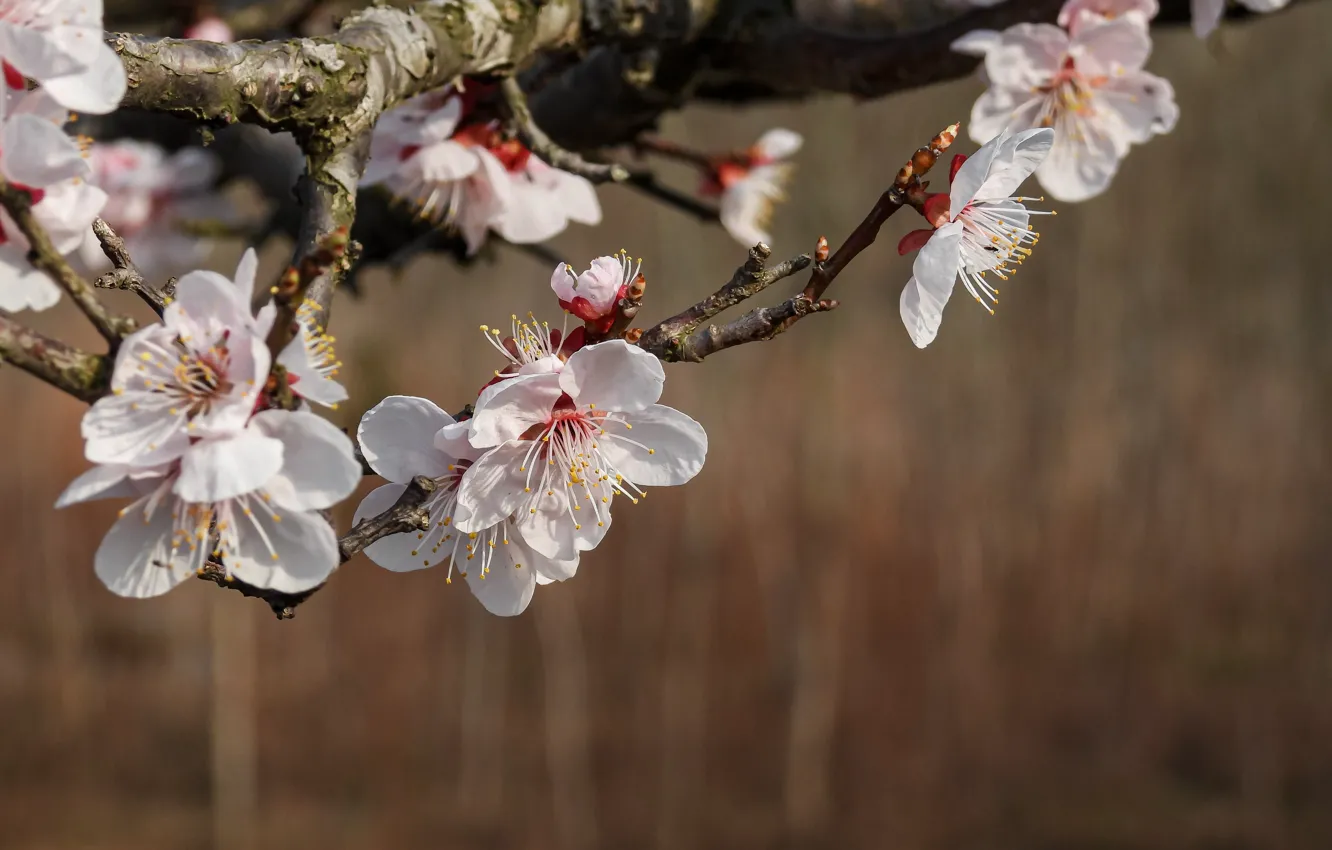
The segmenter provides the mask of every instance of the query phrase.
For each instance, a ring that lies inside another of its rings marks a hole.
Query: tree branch
[[[21,324],[7,311],[0,310],[0,358],[84,402],[92,403],[105,394],[110,378],[110,362],[108,357],[85,352],[42,334]]]
[[[97,288],[127,290],[134,291],[160,317],[169,298],[164,293],[148,286],[142,274],[131,258],[125,243],[103,219],[97,217],[91,225],[104,254],[113,263],[113,269],[99,276],[92,284]]]
[[[28,192],[14,187],[0,177],[0,201],[30,245],[28,260],[60,286],[107,341],[113,352],[122,338],[135,330],[135,323],[127,317],[121,317],[110,315],[96,297],[93,287],[77,273],[57,250],[32,211],[33,203]]]
[[[527,103],[526,97],[518,80],[509,76],[501,82],[501,92],[513,126],[520,140],[532,153],[551,166],[581,176],[594,183],[611,181],[622,182],[629,178],[629,173],[625,167],[617,163],[590,163],[580,155],[559,146],[536,124]]]
[[[393,506],[377,516],[364,519],[339,540],[339,563],[345,563],[374,542],[392,534],[427,531],[430,527],[430,515],[421,506],[437,486],[435,480],[424,476],[418,476],[413,479]],[[295,615],[295,608],[323,587],[322,585],[294,594],[256,587],[230,576],[224,565],[209,561],[199,573],[199,578],[239,592],[245,596],[264,600],[279,620],[292,619]]]

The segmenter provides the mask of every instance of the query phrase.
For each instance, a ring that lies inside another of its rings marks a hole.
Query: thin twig
[[[583,177],[595,183],[608,182],[623,182],[629,178],[629,171],[618,163],[589,163],[578,154],[559,146],[538,126],[533,118],[524,93],[518,80],[512,76],[501,81],[501,90],[511,123],[520,140],[532,153],[551,166]]]
[[[153,309],[158,316],[162,316],[167,300],[162,293],[148,286],[142,274],[130,256],[125,243],[103,219],[97,217],[92,224],[94,233],[98,239],[103,252],[113,265],[113,269],[98,277],[93,284],[96,288],[129,290],[134,292]]]
[[[97,298],[93,286],[81,277],[55,248],[49,237],[32,212],[33,205],[31,195],[0,178],[0,201],[30,245],[28,260],[37,268],[45,273],[64,290],[114,350],[119,344],[122,338],[136,329],[136,324],[130,318],[110,315]]]
[[[376,516],[364,519],[339,540],[339,563],[345,563],[374,542],[393,534],[425,531],[430,528],[430,515],[421,506],[437,486],[434,479],[424,476],[416,476],[391,508]],[[221,587],[233,589],[245,596],[265,600],[278,619],[292,619],[295,615],[295,608],[319,590],[322,585],[294,594],[256,587],[230,576],[224,565],[209,561],[197,576]]]
[[[9,312],[0,310],[0,358],[84,402],[92,403],[105,394],[110,376],[110,359],[105,356],[88,353],[46,336],[21,324]]]
[[[961,125],[956,123],[946,128],[925,146],[918,149],[898,173],[892,186],[882,194],[868,215],[826,261],[816,263],[809,281],[802,294],[808,301],[817,301],[842,270],[862,251],[874,242],[883,223],[908,201],[908,194],[920,185],[919,178],[928,172],[956,139]]]
[[[630,175],[627,185],[654,199],[707,223],[717,222],[720,218],[720,213],[717,207],[687,194],[661,184],[653,173],[643,170],[634,170]]]

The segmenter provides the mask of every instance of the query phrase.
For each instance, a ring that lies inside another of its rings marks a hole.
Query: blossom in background
[[[559,562],[532,551],[518,535],[512,533],[506,516],[487,526],[463,532],[458,526],[468,514],[458,503],[458,490],[474,460],[484,452],[467,442],[467,423],[455,423],[453,418],[426,399],[392,395],[365,414],[357,435],[365,459],[377,473],[391,482],[369,493],[358,507],[354,521],[380,514],[393,506],[414,476],[423,475],[435,479],[437,486],[423,506],[431,518],[429,531],[391,535],[366,547],[367,557],[384,568],[400,572],[426,568],[450,560],[448,582],[456,569],[465,577],[472,592],[489,612],[506,616],[518,615],[527,607],[537,584],[569,578],[577,571],[578,555]]]
[[[616,305],[627,293],[630,285],[641,276],[642,259],[635,262],[622,250],[617,256],[601,256],[593,260],[589,268],[580,274],[576,273],[570,265],[563,263],[556,267],[551,279],[551,286],[562,308],[602,333],[608,330],[613,322]]]
[[[463,531],[478,531],[513,515],[516,530],[534,551],[551,559],[567,560],[595,547],[609,529],[613,497],[621,494],[636,503],[646,487],[684,484],[700,471],[707,453],[707,435],[697,422],[677,410],[657,404],[664,382],[664,372],[657,358],[619,339],[584,347],[571,355],[559,371],[521,375],[487,387],[476,402],[474,415],[467,423],[468,440],[474,448],[487,450],[471,466],[459,486],[458,503],[468,513],[456,523]]]
[[[275,314],[270,305],[257,318],[249,312],[257,261],[252,249],[244,255],[233,280],[212,271],[194,271],[179,280],[175,299],[164,310],[162,323],[148,326],[125,338],[118,352],[111,382],[111,393],[96,402],[84,417],[82,426],[87,458],[95,463],[145,465],[161,463],[180,457],[195,439],[223,436],[241,431],[249,420],[268,375],[271,359],[264,341]]]
[[[1200,38],[1205,38],[1215,30],[1224,14],[1226,0],[1191,0],[1192,23],[1195,34]],[[1240,0],[1241,5],[1254,13],[1267,13],[1281,9],[1288,5],[1289,0]]]
[[[214,14],[204,14],[182,32],[184,38],[204,40],[220,43],[229,43],[235,40],[235,35],[229,24],[223,19]]]
[[[969,52],[982,52],[989,88],[974,104],[969,132],[976,142],[987,142],[1002,131],[1051,126],[1055,132],[1053,149],[1035,175],[1043,187],[1059,201],[1080,201],[1104,192],[1131,146],[1172,130],[1179,115],[1172,86],[1166,80],[1142,70],[1152,48],[1147,30],[1129,14],[1109,20],[1091,20],[1081,12],[1073,36],[1050,24],[1018,24],[995,37],[968,37],[959,46]]]
[[[1157,0],[1067,0],[1061,9],[1057,21],[1058,25],[1075,34],[1081,26],[1118,19],[1124,19],[1136,24],[1145,30],[1160,11]]]
[[[0,99],[6,106],[0,119],[0,172],[12,185],[27,190],[33,199],[32,214],[46,232],[58,253],[69,254],[91,239],[91,225],[108,199],[103,191],[87,182],[90,168],[79,145],[61,129],[69,117],[68,111],[55,102],[46,90],[23,91],[6,89]],[[30,245],[6,211],[0,210],[0,309],[15,311],[26,309],[44,310],[58,302],[61,290],[44,274],[33,267],[27,258]]]
[[[720,219],[727,232],[739,242],[748,247],[771,239],[767,229],[774,203],[784,200],[784,187],[793,172],[794,165],[786,161],[800,149],[803,141],[800,135],[790,130],[777,128],[768,131],[743,155],[720,162],[701,187],[701,194],[720,197]]]
[[[992,304],[997,304],[998,291],[984,279],[990,272],[1003,281],[1015,270],[1008,264],[1021,264],[1039,237],[1029,226],[1029,217],[1037,212],[1025,209],[1024,202],[1033,200],[1012,194],[1045,160],[1054,142],[1054,131],[1043,127],[1012,134],[1002,132],[969,158],[957,157],[953,161],[951,193],[930,195],[923,212],[935,229],[910,232],[899,245],[900,254],[919,249],[911,277],[901,295],[901,316],[915,346],[923,348],[935,338],[942,318],[942,312],[959,277],[970,294],[993,313]]]
[[[57,508],[94,499],[122,496],[136,497],[107,533],[95,556],[95,573],[115,594],[141,598],[160,595],[195,574],[211,555],[232,575],[251,585],[295,594],[320,584],[340,562],[335,531],[318,512],[349,496],[362,475],[349,438],[334,426],[311,413],[271,410],[260,412],[232,433],[196,440],[170,461],[154,465],[98,465],[75,480],[58,499]]]
[[[0,3],[0,56],[8,89],[23,90],[25,77],[35,80],[52,99],[65,108],[92,114],[104,114],[115,110],[126,90],[126,74],[118,55],[104,42],[103,5],[99,0],[10,0]]]
[[[221,167],[217,155],[198,147],[187,147],[170,154],[156,144],[135,139],[93,144],[89,152],[93,182],[108,193],[109,200],[101,215],[126,242],[131,255],[139,267],[152,276],[175,274],[194,267],[212,251],[213,241],[187,232],[182,225],[192,221],[230,220],[235,215],[228,201],[211,190]],[[86,242],[80,259],[91,269],[109,268],[109,262],[94,239]]]
[[[422,217],[448,229],[457,231],[465,240],[469,254],[477,252],[490,229],[514,243],[540,242],[553,237],[571,222],[593,225],[600,222],[601,213],[594,189],[586,179],[545,165],[517,141],[504,139],[495,122],[462,124],[466,111],[464,99],[456,90],[448,89],[415,97],[385,114],[376,125],[371,144],[371,158],[362,179],[362,185],[382,185],[397,198],[413,206]]]

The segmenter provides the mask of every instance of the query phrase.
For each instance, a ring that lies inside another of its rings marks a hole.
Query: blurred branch
[[[170,297],[167,293],[156,290],[147,285],[144,278],[130,256],[125,243],[103,219],[97,217],[91,225],[104,254],[113,263],[113,269],[99,276],[92,284],[97,288],[127,290],[135,292],[160,318]]]
[[[551,166],[581,176],[594,183],[611,181],[622,182],[628,179],[630,173],[619,163],[590,163],[581,156],[558,145],[535,123],[520,83],[516,78],[510,77],[502,80],[501,87],[504,103],[510,116],[510,120],[521,142],[536,156]]]
[[[85,352],[42,334],[21,324],[8,311],[0,310],[0,358],[84,402],[92,403],[105,394],[110,375],[109,357]]]
[[[420,507],[437,487],[434,479],[424,476],[416,476],[410,483],[393,506],[377,516],[364,519],[339,540],[339,563],[345,563],[373,543],[392,534],[416,532],[428,530],[430,526],[429,512]],[[239,592],[244,596],[264,600],[278,619],[292,619],[295,615],[295,608],[319,590],[322,585],[294,594],[256,587],[230,576],[224,565],[209,561],[199,573],[199,578]]]
[[[93,287],[77,273],[56,249],[49,237],[32,212],[32,199],[28,192],[13,186],[0,177],[0,202],[29,243],[28,260],[61,287],[109,344],[113,353],[122,338],[135,330],[135,323],[130,318],[110,315],[97,298]]]

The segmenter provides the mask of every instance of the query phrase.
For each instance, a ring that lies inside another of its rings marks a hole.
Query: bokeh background
[[[1206,45],[1181,30],[1159,34],[1151,69],[1174,82],[1183,116],[1177,131],[1132,153],[1109,194],[1043,221],[1043,239],[993,318],[964,298],[954,299],[937,342],[917,352],[899,323],[897,301],[911,263],[893,250],[909,211],[835,283],[842,310],[810,319],[776,341],[669,368],[666,400],[707,425],[712,456],[696,481],[618,510],[614,531],[568,584],[543,588],[524,616],[493,619],[439,569],[396,576],[358,557],[287,623],[257,602],[199,581],[152,602],[115,599],[93,577],[91,557],[116,505],[53,511],[55,495],[82,469],[77,404],[11,369],[0,370],[0,562],[0,848],[320,848],[324,850],[679,848],[892,848],[900,850],[1311,850],[1332,846],[1332,478],[1327,445],[1332,417],[1332,291],[1327,280],[1332,68],[1319,51],[1332,8],[1320,2],[1223,32]],[[381,268],[363,275],[364,298],[339,302],[334,325],[354,400],[332,418],[346,427],[386,393],[420,394],[456,410],[496,366],[476,326],[529,310],[555,317],[546,265],[514,250],[463,274],[446,260],[419,259],[395,279]],[[806,134],[798,176],[775,222],[775,252],[790,255],[849,232],[913,148],[968,111],[981,86],[970,79],[862,105],[835,98],[784,109],[690,109],[664,123],[663,135],[711,149],[743,145],[774,124]],[[567,231],[554,247],[576,265],[622,246],[647,259],[649,317],[664,315],[714,289],[744,257],[724,233],[611,187],[602,228]],[[96,341],[63,306],[40,325],[92,346]],[[264,269],[276,275],[290,246],[266,247]],[[229,270],[236,245],[216,258]]]

